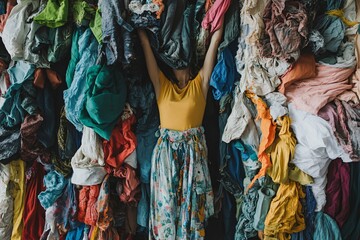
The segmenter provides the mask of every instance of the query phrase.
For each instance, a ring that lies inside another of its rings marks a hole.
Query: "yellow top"
[[[169,81],[164,74],[160,70],[160,89],[157,101],[160,115],[160,122],[161,128],[165,128],[173,130],[183,131],[192,128],[201,126],[205,109],[206,101],[202,91],[201,82],[202,80],[199,74],[193,79],[189,81],[187,85],[183,88],[179,88],[178,85]]]

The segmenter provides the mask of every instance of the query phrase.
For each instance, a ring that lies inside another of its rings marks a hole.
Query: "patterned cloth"
[[[207,219],[214,213],[213,196],[207,160],[207,149],[203,127],[189,129],[184,131],[179,131],[160,128],[160,136],[154,150],[152,158],[152,166],[150,186],[151,191],[150,200],[150,217],[149,221],[150,239],[204,239],[205,235],[205,224]]]

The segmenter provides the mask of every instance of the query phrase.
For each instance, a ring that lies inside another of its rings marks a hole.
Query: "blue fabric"
[[[340,240],[342,239],[339,228],[335,220],[334,220],[328,215],[322,212],[318,212],[316,213],[315,222],[315,230],[313,239],[316,240],[332,239],[333,240]]]
[[[72,46],[72,58],[75,58],[75,60],[71,59],[73,63],[69,63],[69,66],[66,80],[67,84],[71,84],[68,89],[64,91],[64,97],[66,116],[69,121],[74,124],[74,125],[78,131],[82,131],[82,125],[79,119],[81,111],[84,106],[85,99],[86,83],[86,75],[87,71],[91,66],[95,65],[97,58],[98,54],[98,42],[89,28],[88,27],[85,31],[79,27],[75,32],[74,37],[75,39],[78,35],[78,42],[73,42],[73,44],[77,44],[78,54],[73,54],[74,48],[76,51],[76,47]],[[74,62],[76,62],[75,68],[73,68]]]
[[[231,93],[235,79],[238,75],[237,74],[235,62],[233,54],[237,51],[233,51],[229,45],[221,53],[218,62],[214,68],[210,80],[210,84],[213,88],[212,92],[215,100],[220,100],[221,97],[229,93]]]
[[[44,178],[44,184],[46,188],[46,190],[42,192],[38,195],[38,199],[39,199],[41,205],[46,209],[52,206],[56,201],[63,193],[63,191],[67,183],[66,179],[60,174],[55,171],[51,171],[45,175]]]
[[[74,229],[69,231],[66,236],[66,240],[82,240],[83,238],[85,226],[85,224],[83,223],[78,226],[78,227]]]
[[[236,218],[236,203],[233,196],[229,192],[225,191],[223,191],[222,209],[224,225],[224,231],[225,235],[224,236],[224,240],[233,240],[235,236],[235,229],[237,221]]]
[[[148,231],[149,218],[150,204],[150,183],[141,183],[141,197],[137,207],[137,224],[143,227],[143,231]]]

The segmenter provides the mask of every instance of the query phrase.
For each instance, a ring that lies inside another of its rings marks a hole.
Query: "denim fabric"
[[[236,52],[237,46],[236,40],[234,43],[224,49],[220,54],[218,61],[213,70],[210,80],[210,84],[213,88],[212,92],[215,100],[220,100],[220,98],[226,94],[230,94],[233,88],[233,84],[239,76],[237,72],[234,57],[235,57],[234,53]]]
[[[141,227],[142,232],[147,231],[148,231],[149,220],[150,202],[150,183],[142,183],[141,186],[141,197],[137,207],[137,224],[141,226],[142,228]]]
[[[84,105],[85,98],[86,84],[86,74],[89,67],[95,65],[97,58],[98,47],[98,43],[94,36],[89,28],[87,29],[78,28],[73,36],[72,48],[71,53],[72,57],[70,61],[66,75],[66,81],[68,85],[68,89],[64,91],[64,97],[66,116],[71,123],[73,123],[77,130],[80,131],[82,130],[82,125],[79,119],[81,111]]]
[[[125,10],[125,3],[122,1],[110,0],[105,1],[101,1],[100,5],[102,16],[102,39],[103,49],[107,59],[107,64],[110,65],[114,64],[116,61],[121,60],[125,64],[130,64],[134,57],[133,51],[133,40],[130,35],[130,32],[133,31],[132,26],[123,19],[122,15]]]
[[[194,50],[194,46],[196,46],[196,37],[200,30],[200,22],[202,19],[205,0],[190,1],[180,0],[170,0],[166,2],[166,7],[161,17],[161,28],[158,40],[160,42],[155,42],[151,41],[152,45],[156,49],[156,53],[160,59],[172,68],[177,69],[188,67],[194,57],[193,54]]]

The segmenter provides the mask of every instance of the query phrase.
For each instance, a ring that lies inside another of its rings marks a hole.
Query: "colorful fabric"
[[[153,152],[151,178],[150,185],[151,191],[150,202],[149,237],[155,239],[167,239],[171,238],[182,239],[204,239],[205,235],[205,224],[209,217],[214,213],[213,196],[208,166],[207,165],[207,148],[205,140],[203,127],[193,128],[184,131],[178,131],[160,128],[160,136],[157,144]]]

